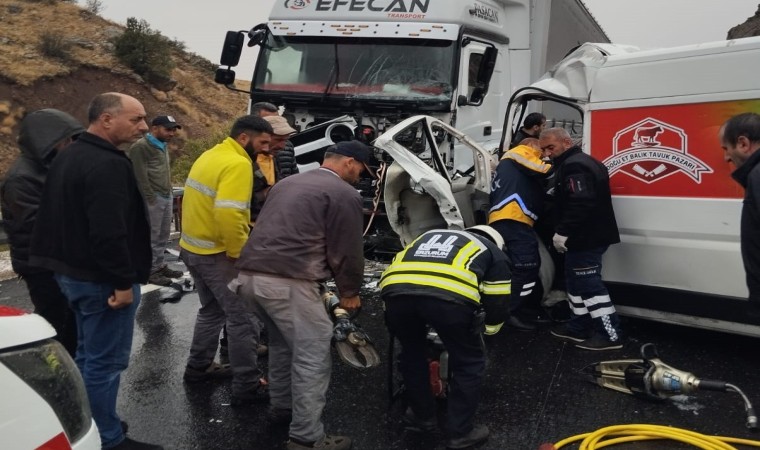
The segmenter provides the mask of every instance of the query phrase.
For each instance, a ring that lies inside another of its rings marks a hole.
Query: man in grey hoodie
[[[42,109],[29,114],[22,120],[18,140],[21,154],[9,170],[0,188],[1,205],[4,228],[9,238],[12,268],[26,282],[35,311],[49,322],[56,329],[57,337],[71,355],[75,354],[77,342],[77,332],[75,318],[51,271],[31,265],[29,261],[29,252],[31,236],[49,167],[57,153],[69,145],[84,129],[80,123],[67,113],[54,109]]]

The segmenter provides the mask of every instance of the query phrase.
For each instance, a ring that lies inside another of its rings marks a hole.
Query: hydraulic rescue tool
[[[700,390],[707,391],[733,392],[739,394],[743,399],[747,416],[746,427],[755,431],[758,427],[758,419],[754,409],[747,396],[735,385],[721,381],[700,379],[691,373],[671,367],[660,360],[655,345],[649,342],[641,347],[642,360],[619,360],[598,362],[585,367],[582,371],[591,377],[591,381],[601,386],[621,392],[652,400],[663,400],[675,395],[690,394]]]
[[[327,311],[334,324],[333,333],[333,343],[341,359],[352,368],[361,369],[366,369],[378,366],[380,362],[380,357],[367,333],[357,323],[353,321],[354,317],[347,311],[340,307],[340,301],[332,291],[326,291],[322,297]]]

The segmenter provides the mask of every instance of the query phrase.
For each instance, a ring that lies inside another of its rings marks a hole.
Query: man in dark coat
[[[756,151],[760,148],[760,115],[753,113],[743,113],[729,119],[720,129],[719,138],[725,154],[725,160],[733,163],[737,169],[731,175],[745,190],[745,194],[741,217],[741,250],[749,293],[750,315],[756,318],[760,318],[760,152]]]
[[[514,135],[510,144],[510,148],[517,146],[525,139],[530,138],[538,138],[546,123],[546,118],[543,114],[536,112],[527,115],[523,121],[523,125]]]
[[[119,146],[137,141],[148,129],[143,105],[134,97],[117,93],[106,93],[95,96],[88,109],[88,127],[68,149],[57,156],[49,171],[31,241],[30,263],[55,272],[55,278],[76,316],[78,332],[76,360],[86,387],[93,418],[97,425],[103,449],[126,450],[162,450],[161,446],[142,443],[125,436],[116,408],[121,373],[127,367],[131,350],[135,316],[140,300],[140,284],[148,281],[152,256],[147,210],[129,159]]]
[[[47,174],[54,157],[63,149],[73,142],[79,134],[85,131],[82,125],[67,113],[54,109],[42,109],[29,114],[22,120],[18,140],[19,147],[21,154],[10,169],[0,189],[3,224],[9,239],[12,268],[26,283],[35,312],[47,320],[56,330],[58,340],[74,357],[77,343],[77,335],[75,317],[53,276],[54,272],[29,264],[29,253],[31,237]]]
[[[540,145],[545,155],[552,159],[556,175],[554,189],[556,222],[553,243],[556,250],[565,254],[565,271],[568,295],[573,316],[570,322],[552,330],[553,335],[576,343],[576,347],[588,350],[607,350],[623,348],[617,313],[601,277],[602,267],[602,257],[609,245],[621,242],[612,204],[607,168],[574,144],[567,131],[562,128],[552,128],[541,132]]]

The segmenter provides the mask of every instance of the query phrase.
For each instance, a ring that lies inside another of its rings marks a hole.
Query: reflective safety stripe
[[[504,322],[501,323],[493,325],[486,325],[484,334],[487,335],[494,335],[498,333],[502,327],[504,323]]]
[[[521,297],[527,296],[531,294],[532,293],[532,289],[527,289],[529,290],[525,290],[521,291],[520,296]]]
[[[195,238],[189,236],[183,232],[181,235],[182,240],[191,245],[195,247],[199,248],[214,249],[217,245],[213,242]]]
[[[216,200],[214,204],[214,208],[227,208],[232,209],[245,210],[250,208],[250,202],[246,202],[230,200]]]
[[[474,258],[476,256],[486,249],[479,241],[472,241],[464,245],[457,255],[452,264],[455,267],[459,267],[467,269]]]
[[[511,159],[517,162],[517,163],[542,174],[546,173],[551,169],[551,165],[547,164],[540,160],[536,161],[527,158],[523,155],[519,153],[513,151],[509,151],[503,159]]]
[[[509,203],[513,201],[519,205],[521,211],[526,215],[534,220],[535,220],[539,217],[530,210],[519,195],[520,194],[515,193],[506,198],[489,209],[489,214],[499,210]]]
[[[511,284],[508,280],[504,282],[484,282],[480,285],[480,289],[483,294],[492,295],[507,295],[511,294]]]
[[[194,189],[212,198],[216,197],[216,191],[210,187],[207,186],[195,180],[188,178],[186,181],[185,185]]]
[[[438,288],[456,293],[479,304],[480,302],[480,294],[477,289],[469,285],[445,278],[438,277],[430,275],[414,274],[398,274],[390,273],[383,277],[380,284],[381,289],[389,285],[396,284],[404,284],[425,285]]]
[[[390,266],[385,274],[390,275],[399,272],[408,272],[413,271],[428,272],[432,274],[439,273],[444,273],[452,276],[463,282],[468,282],[474,287],[478,285],[477,277],[475,273],[453,267],[447,264],[430,263],[420,262],[403,262]]]
[[[615,308],[611,301],[609,295],[602,295],[583,300],[580,296],[568,295],[570,302],[570,307],[574,314],[579,315],[589,314],[592,318],[596,318],[616,313]],[[592,307],[602,305],[601,307],[589,309],[589,307]]]

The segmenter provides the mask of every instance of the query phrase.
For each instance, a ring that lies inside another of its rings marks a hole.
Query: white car
[[[41,317],[15,308],[0,305],[0,412],[0,449],[15,450],[99,450],[101,446],[99,434],[92,417],[83,380],[73,360],[62,346],[52,338],[55,334],[53,327]]]

